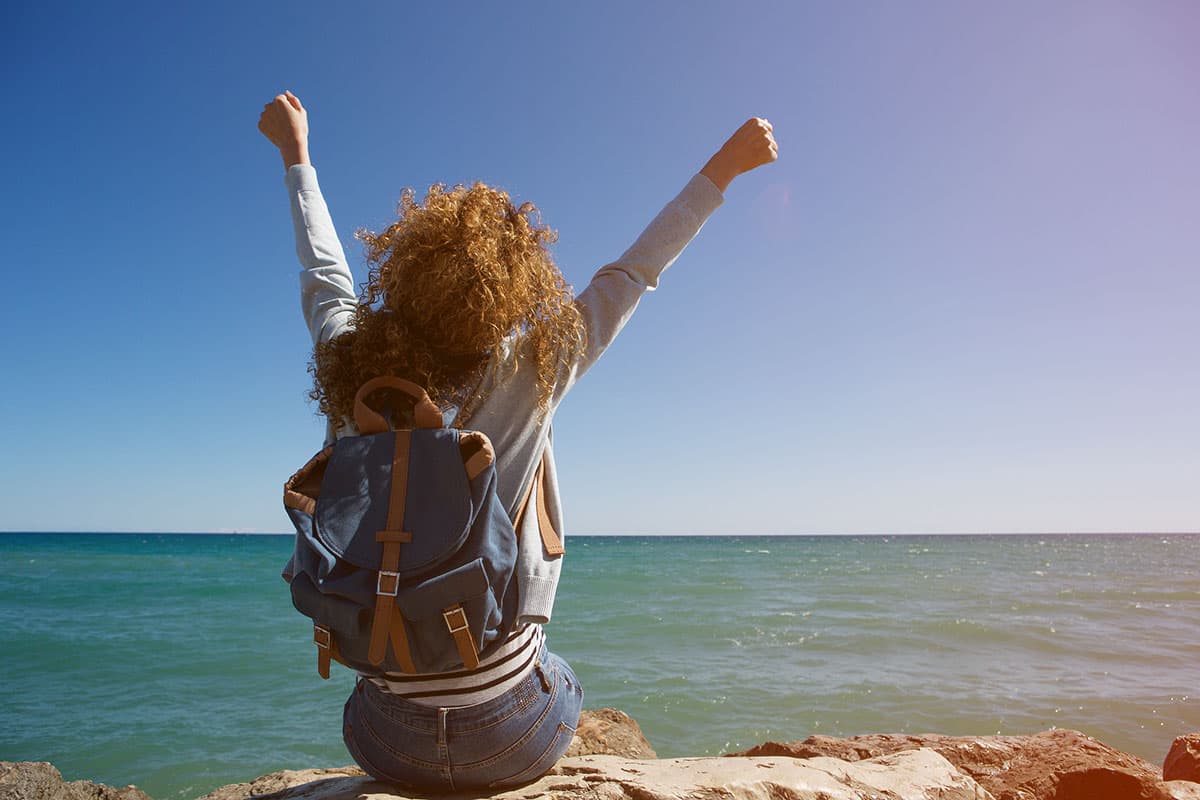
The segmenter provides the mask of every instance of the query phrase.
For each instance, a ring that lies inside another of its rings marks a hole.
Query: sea
[[[661,757],[717,755],[768,741],[796,741],[816,733],[841,736],[866,733],[1029,734],[1056,727],[1074,728],[1158,764],[1175,736],[1200,730],[1200,535],[1100,534],[932,536],[578,536],[569,538],[553,619],[546,629],[550,646],[571,663],[584,685],[586,708],[617,707],[633,715]],[[352,763],[340,740],[340,713],[354,676],[336,665],[330,681],[318,678],[310,624],[293,609],[280,571],[293,546],[288,535],[0,534],[0,761],[52,761],[68,779],[137,785],[158,800],[190,800],[218,787],[275,771]]]

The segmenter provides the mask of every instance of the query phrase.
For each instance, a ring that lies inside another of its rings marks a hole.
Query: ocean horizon
[[[704,537],[757,537],[780,538],[815,537],[860,537],[962,536],[1155,536],[1200,535],[1200,530],[1136,531],[1113,530],[1109,531],[1081,530],[1077,531],[933,531],[792,533],[768,532],[754,533],[702,532],[679,533],[675,532],[603,533],[572,534],[572,538],[673,537],[687,538]],[[139,535],[188,536],[294,536],[294,531],[261,531],[249,529],[223,529],[215,531],[185,530],[111,530],[65,531],[55,530],[35,531],[15,530],[0,530],[0,535],[114,535],[135,536]]]
[[[1159,764],[1174,736],[1200,730],[1200,698],[1195,687],[1195,642],[1200,641],[1200,533],[1114,533],[705,535],[571,535],[553,619],[546,627],[549,645],[572,664],[585,688],[585,708],[617,707],[633,716],[662,757],[715,755],[765,742],[862,733],[1027,734],[1057,726],[1074,729]],[[340,740],[340,710],[354,676],[340,668],[325,682],[316,675],[310,624],[294,610],[279,571],[291,550],[291,535],[270,533],[0,532],[1,709],[0,760],[50,760],[69,778],[138,785],[158,800],[188,800],[222,785],[276,771],[352,763]]]

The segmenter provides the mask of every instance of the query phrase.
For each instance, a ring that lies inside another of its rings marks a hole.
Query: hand
[[[760,118],[751,118],[738,129],[709,161],[700,172],[706,175],[723,193],[734,177],[778,159],[778,147],[772,133],[773,127],[767,120]]]
[[[298,98],[288,90],[283,94],[277,95],[272,102],[265,105],[258,124],[258,129],[279,149],[286,169],[295,164],[308,164],[308,126],[307,113]]]

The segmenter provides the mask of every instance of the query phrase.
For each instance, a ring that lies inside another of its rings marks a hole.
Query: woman
[[[639,303],[722,201],[725,188],[738,175],[774,160],[778,156],[770,124],[756,117],[743,124],[618,260],[600,269],[575,299],[547,250],[556,235],[539,221],[533,204],[514,207],[506,193],[477,182],[470,187],[433,186],[421,204],[405,189],[396,222],[381,233],[360,232],[371,268],[363,294],[359,297],[309,160],[307,112],[298,98],[286,91],[265,106],[258,128],[279,150],[285,166],[299,257],[302,307],[314,344],[312,395],[329,421],[329,439],[356,433],[350,416],[356,390],[370,378],[391,373],[425,387],[453,426],[482,431],[494,445],[500,496],[512,518],[529,491],[539,493],[539,514],[522,515],[518,528],[518,627],[513,635],[472,669],[432,675],[362,674],[344,709],[344,740],[355,761],[377,779],[422,790],[496,788],[530,782],[546,772],[568,747],[581,711],[582,690],[569,665],[546,648],[541,626],[550,620],[561,563],[561,544],[552,532],[564,530],[551,442],[551,421],[560,401],[614,339]]]

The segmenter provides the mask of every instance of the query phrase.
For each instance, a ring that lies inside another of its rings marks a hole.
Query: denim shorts
[[[343,734],[347,748],[358,765],[377,780],[420,791],[446,791],[514,786],[530,782],[545,774],[566,751],[577,727],[584,691],[568,663],[542,646],[534,669],[519,684],[497,698],[473,706],[441,708],[420,705],[380,690],[368,680],[360,679],[345,706]]]

